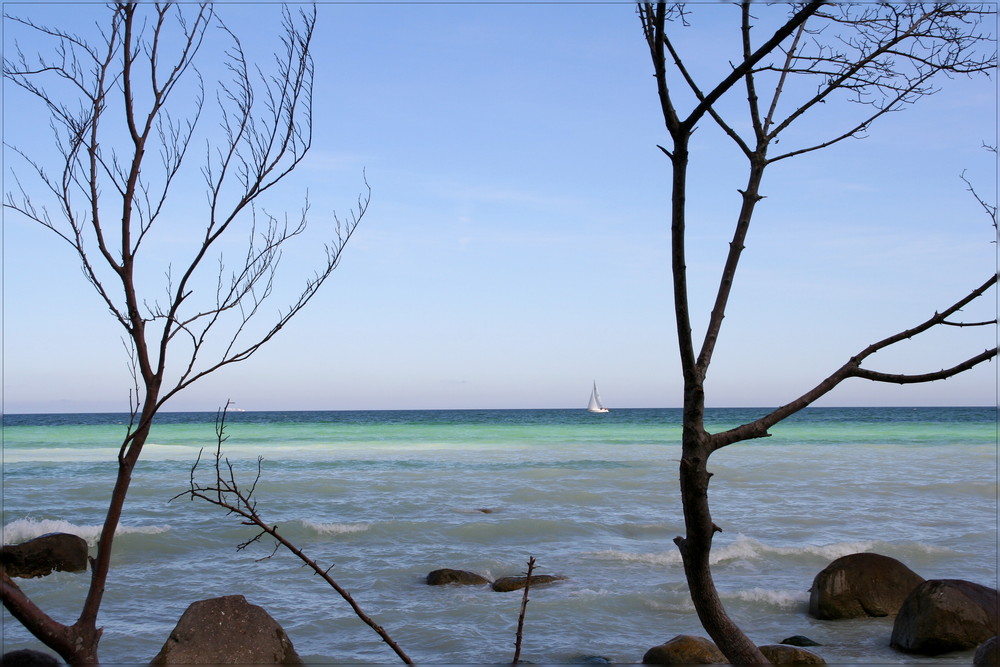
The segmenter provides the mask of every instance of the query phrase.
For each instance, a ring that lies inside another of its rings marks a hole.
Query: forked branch
[[[376,632],[404,663],[413,664],[409,657],[391,637],[386,630],[365,613],[351,595],[329,575],[330,568],[324,569],[299,548],[278,532],[277,526],[266,522],[257,509],[257,503],[253,496],[261,476],[263,458],[258,456],[256,476],[249,488],[240,487],[231,461],[222,453],[222,445],[228,438],[225,432],[227,410],[231,402],[227,402],[226,407],[219,411],[216,421],[217,442],[213,467],[214,479],[205,484],[200,483],[196,478],[202,462],[202,451],[190,471],[190,488],[170,500],[186,496],[193,500],[200,499],[226,510],[227,514],[239,516],[243,525],[254,526],[260,532],[237,546],[240,551],[267,535],[275,541],[275,549],[268,558],[274,555],[281,546],[287,549],[318,575],[346,601],[359,618]]]
[[[810,405],[845,380],[854,377],[877,382],[905,384],[925,383],[951,378],[997,356],[997,347],[987,349],[949,368],[919,374],[887,373],[870,370],[861,366],[863,361],[877,352],[939,326],[958,325],[946,319],[980,297],[998,282],[997,274],[993,274],[981,285],[943,311],[936,313],[925,321],[911,328],[892,335],[868,346],[813,388],[793,401],[756,420],[733,429],[712,435],[712,450],[745,440],[769,436],[768,429],[789,416]],[[996,320],[966,324],[966,326],[979,326],[996,324]]]

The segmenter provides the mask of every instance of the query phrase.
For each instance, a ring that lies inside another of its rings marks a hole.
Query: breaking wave
[[[305,520],[301,521],[305,528],[320,534],[329,535],[357,533],[369,530],[370,524],[361,523],[353,524],[329,523],[321,523]]]
[[[76,535],[86,540],[89,546],[96,546],[103,526],[99,525],[79,525],[63,520],[22,518],[11,522],[3,526],[2,533],[2,543],[7,544],[14,544],[22,542],[50,533],[64,533]],[[162,533],[170,530],[170,526],[135,526],[119,525],[115,535],[134,534],[150,535]]]
[[[922,553],[926,554],[949,553],[949,549],[922,543],[912,543],[900,544],[871,540],[842,542],[823,545],[773,546],[741,534],[732,543],[715,546],[709,559],[712,565],[724,564],[735,561],[755,561],[778,557],[814,557],[818,560],[831,561],[850,554],[868,552],[875,552],[891,555],[901,553]],[[607,550],[592,553],[595,557],[618,561],[642,563],[653,565],[673,565],[682,563],[679,551],[675,547],[661,552],[647,553],[638,553],[615,550]]]
[[[722,593],[721,597],[757,604],[762,604],[787,609],[793,609],[809,603],[809,591],[776,590],[761,588],[753,588],[729,593]]]

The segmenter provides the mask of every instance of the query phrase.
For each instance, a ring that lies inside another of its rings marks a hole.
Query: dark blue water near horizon
[[[229,411],[225,419],[230,423],[304,423],[383,424],[512,423],[525,424],[584,423],[597,420],[613,423],[680,425],[682,417],[682,408],[619,408],[605,414],[594,415],[580,409],[562,408],[538,408],[534,409],[424,409],[269,411]],[[783,420],[788,423],[882,423],[933,422],[1000,423],[1000,408],[994,406],[898,407],[859,407],[808,407]],[[112,425],[129,423],[129,413],[25,413],[3,415],[3,426]],[[741,424],[759,418],[774,409],[769,407],[706,408],[706,424]],[[155,420],[161,424],[189,424],[214,423],[219,415],[217,411],[160,411]]]

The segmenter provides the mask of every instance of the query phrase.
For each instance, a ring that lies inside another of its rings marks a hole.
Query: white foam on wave
[[[844,556],[857,553],[874,552],[899,558],[908,553],[937,554],[953,553],[951,549],[936,545],[919,542],[886,542],[878,540],[865,540],[841,542],[821,545],[810,544],[788,547],[772,546],[741,534],[732,543],[713,551],[711,562],[714,564],[731,560],[755,560],[774,556],[785,557],[808,556],[823,560],[831,561]]]
[[[739,534],[732,543],[714,547],[710,557],[710,564],[717,565],[737,561],[756,561],[776,557],[812,556],[820,560],[831,561],[844,556],[856,553],[873,552],[883,553],[897,551],[902,547],[906,550],[932,554],[950,551],[941,547],[920,543],[910,543],[899,545],[871,540],[843,542],[823,545],[803,545],[787,547],[769,545],[758,540]],[[591,553],[595,557],[609,560],[657,565],[675,565],[683,562],[677,548],[661,552],[649,553],[638,553],[615,550],[608,550]]]
[[[681,563],[681,557],[679,551],[674,550],[652,553],[640,553],[628,552],[617,550],[605,550],[591,553],[595,557],[608,560],[639,563],[654,565],[672,565]]]
[[[366,531],[370,528],[370,524],[361,523],[357,524],[321,523],[303,520],[303,525],[307,528],[322,534],[345,534],[362,532]]]
[[[730,593],[721,594],[723,598],[735,599],[746,602],[758,604],[765,604],[785,608],[796,608],[809,602],[809,591],[777,590],[758,588],[753,588]]]
[[[865,541],[845,542],[823,545],[805,545],[790,547],[781,547],[769,545],[755,539],[739,534],[733,542],[713,550],[710,561],[713,564],[736,560],[756,560],[773,556],[787,556],[808,555],[830,560],[854,553],[865,552],[873,550],[877,543],[873,541]]]
[[[95,546],[98,542],[103,525],[79,525],[63,520],[23,518],[13,521],[3,526],[2,533],[2,543],[7,544],[14,544],[38,537],[45,534],[58,532],[76,535],[86,540],[89,546]],[[170,530],[170,526],[133,526],[119,525],[116,531],[116,535],[131,534],[159,534]]]

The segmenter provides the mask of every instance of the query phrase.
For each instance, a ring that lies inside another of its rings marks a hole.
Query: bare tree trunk
[[[708,499],[708,488],[711,475],[706,467],[712,450],[710,437],[704,427],[705,402],[704,373],[695,354],[691,329],[685,253],[687,168],[689,132],[678,132],[674,134],[673,150],[668,152],[672,165],[672,208],[671,213],[672,265],[675,318],[684,383],[684,396],[682,430],[682,456],[679,468],[680,487],[686,535],[674,539],[680,551],[690,594],[702,625],[725,655],[736,664],[764,664],[768,662],[754,644],[728,616],[720,599],[712,577],[710,559],[713,536],[717,529],[712,519]]]
[[[91,560],[91,585],[77,624],[86,627],[96,627],[97,617],[104,596],[107,578],[110,568],[115,535],[121,520],[125,502],[132,479],[132,473],[149,434],[155,410],[156,396],[147,396],[137,429],[129,437],[127,447],[123,444],[123,452],[119,455],[118,471],[109,506],[102,529],[98,544],[96,557]],[[93,651],[96,658],[96,642]],[[99,638],[99,632],[94,640]]]
[[[680,550],[690,593],[701,623],[719,648],[733,664],[764,664],[768,663],[757,647],[727,614],[718,594],[711,572],[710,557],[714,533],[719,530],[713,522],[708,502],[708,488],[711,474],[707,469],[707,460],[711,453],[705,437],[694,440],[685,437],[680,468],[680,483],[687,537],[678,537],[674,540]]]

